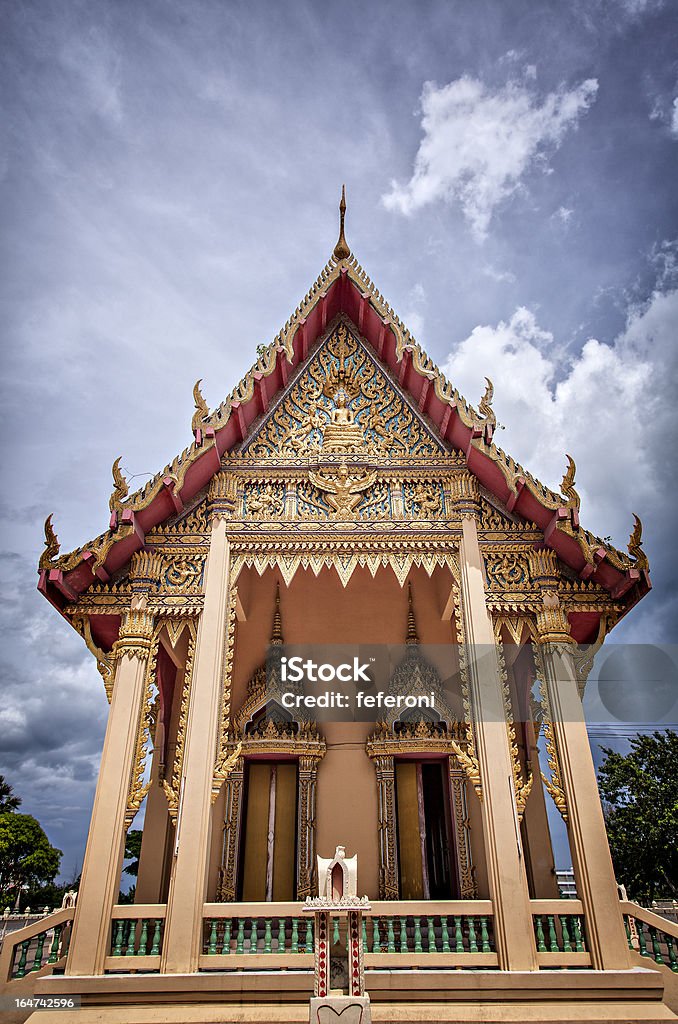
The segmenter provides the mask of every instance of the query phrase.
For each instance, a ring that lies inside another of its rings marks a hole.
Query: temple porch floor
[[[625,1021],[664,1022],[678,1019],[662,1001],[663,979],[655,970],[640,968],[620,972],[568,971],[513,972],[485,971],[366,971],[366,985],[372,1001],[372,1020],[381,1024],[414,1024],[420,1022],[494,1024],[523,1021],[565,1022],[574,1021]],[[306,1024],[313,976],[305,972],[234,972],[191,975],[108,975],[101,977],[54,976],[40,980],[35,994],[55,996],[81,995],[82,1005],[80,1011],[41,1011],[29,1019],[36,1024],[190,1024]]]

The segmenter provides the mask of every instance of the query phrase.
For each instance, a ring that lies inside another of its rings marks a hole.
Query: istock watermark
[[[664,729],[678,723],[678,647],[669,645],[627,645],[606,643],[600,650],[572,644],[560,649],[555,658],[546,646],[535,653],[529,645],[505,645],[501,659],[495,646],[461,646],[453,643],[436,645],[300,644],[270,648],[267,659],[267,704],[276,704],[288,720],[425,722],[450,724],[467,720],[469,707],[474,719],[502,718],[509,699],[514,722],[543,718],[546,698],[549,715],[580,714],[590,722],[637,724],[655,723]],[[572,695],[580,691],[586,680],[583,702],[571,701]]]

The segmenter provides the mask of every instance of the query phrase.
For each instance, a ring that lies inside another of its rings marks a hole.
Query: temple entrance
[[[265,901],[291,901],[295,899],[295,884],[298,774],[296,761],[273,762],[267,761],[252,761],[247,765],[246,780],[244,845],[241,860],[240,897],[244,902]]]
[[[400,892],[402,900],[421,899],[443,899],[458,898],[453,866],[448,786],[445,767],[441,762],[426,760],[420,761],[408,760],[395,763],[397,811],[397,826],[400,878]]]

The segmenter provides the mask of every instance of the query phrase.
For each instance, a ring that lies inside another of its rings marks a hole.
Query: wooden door
[[[247,772],[245,822],[242,864],[241,899],[246,902],[291,901],[295,899],[297,786],[297,762],[250,762]]]

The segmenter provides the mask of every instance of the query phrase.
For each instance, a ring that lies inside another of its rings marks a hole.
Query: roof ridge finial
[[[270,646],[280,646],[283,644],[282,625],[280,609],[280,589],[279,582],[276,582],[276,590],[275,611],[273,623],[272,635],[270,641]]]
[[[346,240],[344,230],[345,213],[346,209],[345,189],[345,185],[342,185],[342,194],[339,208],[340,212],[340,230],[338,240],[333,252],[335,259],[340,260],[346,259],[352,254]]]
[[[414,614],[411,582],[408,581],[408,624],[407,637],[406,641],[407,645],[419,645],[419,640],[416,628],[416,623]]]

